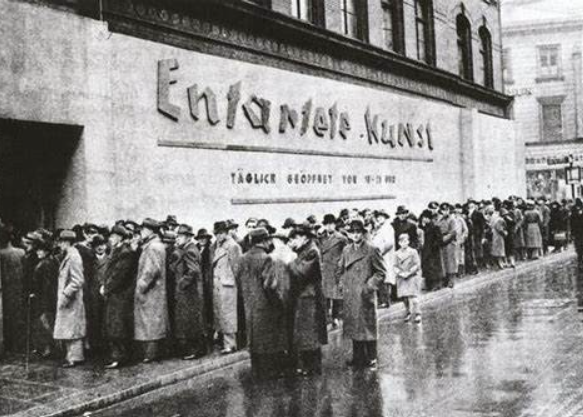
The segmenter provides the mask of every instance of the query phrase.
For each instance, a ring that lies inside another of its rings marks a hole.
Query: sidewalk
[[[141,394],[213,371],[248,361],[249,357],[245,350],[228,356],[212,355],[197,361],[167,360],[161,363],[144,365],[140,364],[117,370],[105,372],[100,364],[90,364],[73,369],[62,369],[58,367],[58,362],[34,360],[30,366],[27,374],[23,357],[9,358],[0,363],[0,415],[29,416],[71,416],[98,409],[123,401]],[[420,300],[422,305],[434,304],[445,298],[475,290],[501,280],[554,264],[570,261],[575,257],[573,250],[562,253],[548,256],[539,260],[522,263],[515,269],[493,272],[486,272],[466,278],[457,284],[454,291],[447,289],[423,295]],[[386,310],[381,310],[379,315],[380,319],[390,319],[404,314],[403,304],[397,304]],[[334,337],[340,336],[340,330],[334,330]]]

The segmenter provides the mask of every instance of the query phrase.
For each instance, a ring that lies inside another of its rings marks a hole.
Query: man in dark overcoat
[[[250,231],[249,236],[252,247],[240,259],[237,279],[241,284],[241,288],[246,316],[248,345],[253,371],[256,376],[269,378],[280,375],[287,351],[286,318],[284,304],[279,292],[277,278],[270,267],[271,259],[268,254],[270,246],[268,229],[260,227]]]
[[[178,226],[176,239],[177,259],[171,266],[175,280],[174,305],[174,336],[177,341],[179,350],[183,356],[183,360],[192,360],[203,356],[205,352],[205,322],[204,318],[203,279],[200,262],[200,252],[193,238],[194,234],[192,226],[186,224],[182,224]]]
[[[323,219],[323,223],[324,231],[320,234],[319,241],[319,245],[322,257],[323,292],[327,303],[327,311],[334,327],[338,327],[341,318],[342,306],[342,295],[340,292],[336,274],[336,269],[344,247],[347,243],[347,238],[336,230],[336,224],[337,220],[333,214],[326,214]]]
[[[121,225],[113,226],[109,239],[111,251],[104,274],[104,284],[101,290],[105,300],[104,312],[105,324],[105,333],[110,349],[110,362],[106,365],[106,369],[115,369],[127,362],[129,346],[133,336],[133,307],[135,284],[135,277],[137,266],[137,256],[130,246],[131,233]]]
[[[576,198],[575,203],[571,209],[570,219],[571,233],[574,243],[575,248],[577,255],[579,271],[583,266],[583,202],[580,198]]]
[[[204,312],[203,316],[205,320],[206,348],[207,351],[212,351],[213,345],[214,328],[213,309],[213,284],[211,258],[211,242],[212,236],[205,228],[199,229],[195,238],[200,255],[200,262],[202,275]]]
[[[441,231],[435,222],[438,215],[430,210],[425,210],[420,217],[422,228],[424,231],[424,242],[421,251],[422,274],[425,279],[425,283],[427,291],[432,291],[440,289],[443,281],[444,273],[442,254],[442,250],[443,240]]]
[[[409,235],[410,242],[410,246],[415,249],[419,249],[419,239],[417,231],[417,225],[408,218],[409,214],[409,210],[404,206],[398,206],[396,213],[396,217],[392,224],[394,231],[395,251],[399,249],[398,238],[401,234],[405,233]]]
[[[344,300],[344,313],[343,336],[353,341],[353,359],[347,362],[348,366],[376,368],[377,359],[377,344],[378,334],[377,311],[377,291],[384,280],[387,272],[385,262],[379,249],[368,242],[364,238],[366,231],[364,224],[361,220],[353,220],[350,225],[349,234],[352,243],[346,246],[342,254],[337,271],[341,284]]]
[[[307,224],[303,224],[296,227],[290,234],[290,244],[298,256],[290,265],[291,287],[291,295],[294,307],[293,341],[297,363],[296,369],[298,374],[303,376],[321,372],[321,346],[327,344],[326,317],[325,299],[322,288],[321,256],[315,242],[316,237],[311,226]]]

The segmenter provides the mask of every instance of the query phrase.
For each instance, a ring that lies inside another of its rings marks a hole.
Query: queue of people
[[[63,367],[72,368],[90,358],[107,357],[105,369],[115,369],[138,360],[148,363],[170,357],[194,360],[217,350],[225,356],[247,346],[254,370],[258,375],[274,377],[291,372],[303,376],[321,372],[322,348],[328,341],[328,330],[341,326],[345,338],[352,340],[353,356],[347,365],[374,369],[377,359],[377,310],[401,299],[406,306],[405,322],[422,323],[422,315],[418,300],[421,292],[454,287],[457,278],[486,269],[514,268],[517,260],[537,259],[552,249],[562,251],[573,238],[581,262],[583,255],[583,204],[581,200],[550,203],[543,199],[535,201],[511,197],[506,200],[474,201],[454,205],[431,201],[418,217],[400,205],[393,220],[385,210],[342,210],[338,215],[326,214],[321,222],[313,215],[302,221],[287,219],[279,230],[264,219],[247,219],[244,234],[234,220],[216,221],[212,233],[178,222],[174,215],[161,222],[147,217],[140,223],[122,219],[110,227],[87,224],[53,232],[42,229],[26,233],[17,240],[17,232],[7,224],[0,227],[0,269],[5,349],[19,353],[28,346],[42,358],[64,355]]]

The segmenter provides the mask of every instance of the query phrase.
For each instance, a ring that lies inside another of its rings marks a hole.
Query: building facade
[[[526,142],[525,162],[527,171],[528,195],[532,197],[542,196],[558,200],[581,195],[581,183],[567,180],[567,168],[583,166],[583,78],[581,52],[583,37],[583,5],[579,2],[548,0],[507,0],[503,4],[502,13],[504,49],[503,53],[504,69],[504,82],[507,94],[515,97],[514,111],[519,136]]]
[[[207,226],[219,218],[269,217],[276,225],[286,217],[319,215],[345,207],[380,207],[393,211],[399,203],[420,211],[429,200],[457,201],[525,193],[524,149],[514,133],[511,98],[503,94],[499,5],[495,1],[397,0],[278,0],[235,1],[89,0],[34,1],[0,0],[2,47],[0,56],[0,215],[24,227],[39,225],[67,226],[82,221],[109,222],[122,218],[163,217],[170,213],[196,225]]]

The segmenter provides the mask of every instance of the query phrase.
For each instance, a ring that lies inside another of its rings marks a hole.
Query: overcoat
[[[295,348],[300,351],[316,350],[327,343],[326,316],[326,307],[322,287],[321,255],[314,241],[310,241],[297,252],[297,258],[290,264],[291,288],[294,310],[293,339]]]
[[[514,233],[514,247],[517,249],[521,249],[525,247],[524,226],[524,217],[523,212],[518,207],[513,210],[515,221],[515,225],[513,233]]]
[[[0,307],[3,308],[4,334],[6,338],[4,342],[6,349],[20,352],[25,350],[25,341],[23,335],[26,333],[22,331],[25,325],[26,309],[23,284],[23,260],[26,253],[21,249],[10,246],[0,250],[0,289],[2,290],[0,294],[2,298]]]
[[[137,278],[134,299],[134,339],[140,341],[155,341],[163,339],[167,336],[169,325],[166,290],[166,253],[165,248],[157,235],[152,235],[144,242],[138,264]]]
[[[534,209],[530,209],[525,212],[524,217],[525,239],[526,248],[531,249],[538,249],[542,248],[542,218],[540,212]]]
[[[84,278],[83,269],[83,262],[78,250],[74,247],[70,247],[60,265],[58,283],[57,302],[57,306],[53,338],[59,340],[75,340],[84,338],[86,335],[86,316],[83,295]]]
[[[490,221],[490,225],[492,232],[491,255],[492,257],[501,258],[506,256],[505,244],[506,230],[506,223],[504,219],[496,212],[492,216]]]
[[[379,249],[365,241],[359,245],[351,244],[344,248],[337,272],[341,280],[344,301],[343,310],[344,317],[343,328],[343,337],[357,341],[375,341],[378,337],[377,308],[377,292],[386,274],[386,265]]]
[[[200,253],[195,242],[191,240],[183,246],[179,247],[177,252],[178,258],[172,265],[173,273],[175,280],[174,303],[174,336],[179,339],[202,339],[205,334],[204,305],[203,290],[203,279],[200,260]]]
[[[398,297],[415,297],[420,295],[421,289],[421,263],[419,255],[415,249],[409,247],[407,249],[402,248],[395,252],[395,272],[397,279],[397,287]]]
[[[469,233],[466,221],[465,220],[462,215],[457,214],[453,216],[456,226],[455,232],[456,238],[456,260],[458,265],[465,265],[465,244]]]
[[[390,223],[387,220],[378,230],[374,230],[370,236],[372,245],[379,249],[384,259],[387,271],[386,273],[384,282],[392,285],[396,285],[396,279],[394,271],[391,267],[394,263],[394,256],[395,250],[394,241],[395,237]]]
[[[96,272],[96,256],[93,250],[84,243],[80,243],[75,246],[81,257],[83,265],[84,280],[83,293],[86,314],[87,330],[87,335],[90,343],[100,344],[101,336],[101,315],[103,303],[102,297],[99,291],[100,285],[97,279]]]
[[[245,307],[246,325],[248,346],[251,354],[272,354],[286,351],[288,347],[287,331],[285,309],[283,301],[278,290],[278,284],[277,277],[270,265],[272,261],[265,248],[257,245],[247,251],[240,259],[237,278],[241,284],[241,290]]]
[[[205,326],[211,335],[214,322],[213,311],[213,286],[210,244],[204,245],[198,245],[198,246],[201,257],[201,268],[203,283],[203,294],[204,310]]]
[[[133,252],[129,244],[124,243],[111,251],[104,276],[105,280],[104,285],[105,309],[105,334],[108,339],[129,339],[133,338],[134,324],[134,303],[135,281],[137,266],[137,254]]]
[[[325,298],[330,299],[338,300],[342,298],[336,276],[336,268],[344,247],[347,243],[348,239],[337,231],[330,233],[323,233],[320,238],[319,245],[322,257],[322,265],[323,291]]]
[[[469,214],[473,227],[473,232],[471,236],[473,240],[472,245],[473,243],[474,254],[476,259],[481,259],[484,257],[483,242],[484,234],[486,225],[486,221],[484,216],[482,212],[478,210],[475,210]]]
[[[443,243],[442,250],[442,256],[445,272],[447,275],[457,274],[458,270],[458,267],[456,255],[456,226],[455,221],[451,215],[443,216],[437,221],[437,226],[441,229]]]
[[[215,330],[231,334],[238,332],[238,322],[237,318],[238,306],[238,291],[236,277],[237,266],[242,253],[241,248],[230,236],[221,245],[216,244],[212,255],[213,281],[213,310],[215,325]]]
[[[33,275],[33,289],[36,296],[34,300],[35,305],[33,318],[33,338],[35,347],[39,347],[51,343],[53,336],[55,315],[57,303],[57,295],[59,271],[59,263],[55,257],[49,255],[38,262]]]
[[[444,269],[442,255],[441,255],[443,240],[440,228],[431,222],[426,225],[424,232],[425,236],[424,243],[421,253],[422,272],[428,287],[432,288],[441,281],[444,275]]]

